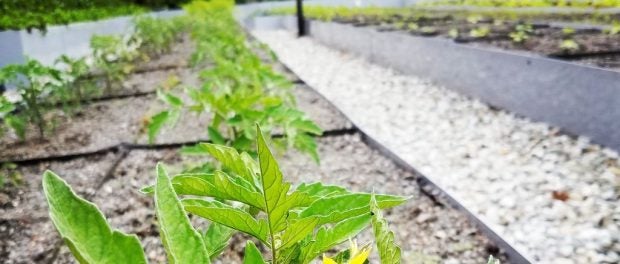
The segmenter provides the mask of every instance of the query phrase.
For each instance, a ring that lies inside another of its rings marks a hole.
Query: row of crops
[[[444,10],[434,6],[417,5],[412,8],[390,8],[370,7],[356,8],[311,6],[306,8],[305,12],[308,17],[324,21],[332,21],[351,24],[357,26],[374,27],[381,31],[403,31],[416,36],[427,37],[440,37],[452,39],[456,42],[479,46],[515,50],[524,50],[551,57],[559,58],[612,69],[620,69],[619,52],[620,47],[620,19],[616,12],[544,12],[540,10],[496,9],[491,10],[477,9],[462,10],[456,9]],[[268,11],[272,14],[295,14],[294,8],[281,8]]]

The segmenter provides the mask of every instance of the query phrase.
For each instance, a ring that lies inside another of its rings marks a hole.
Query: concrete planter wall
[[[46,34],[38,30],[34,30],[30,33],[25,30],[15,31],[4,31],[0,32],[0,67],[13,63],[20,63],[24,61],[26,56],[36,59],[45,64],[52,64],[57,57],[64,54],[71,56],[82,56],[90,53],[89,44],[90,38],[96,34],[122,34],[131,32],[131,16],[124,16],[115,18],[97,21],[75,23],[64,26],[48,26]],[[150,13],[153,17],[171,17],[179,15],[184,11],[176,10],[178,11],[163,11]]]
[[[310,21],[310,35],[324,44],[362,56],[375,63],[393,68],[407,74],[421,76],[471,97],[477,98],[489,104],[535,120],[558,126],[570,134],[588,136],[595,142],[620,151],[620,72],[587,66],[545,58],[532,53],[485,49],[455,43],[448,39],[419,37],[400,32],[379,32],[372,28],[358,27],[342,24]],[[270,19],[269,25],[264,23],[259,26],[275,28],[287,28],[294,18],[281,16],[279,20]]]

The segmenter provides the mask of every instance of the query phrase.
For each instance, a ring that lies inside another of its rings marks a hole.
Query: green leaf
[[[211,126],[207,127],[209,139],[213,142],[213,143],[221,145],[225,145],[226,143],[226,139],[221,135],[217,129]]]
[[[284,230],[287,227],[285,222],[288,211],[299,202],[300,195],[287,195],[290,185],[289,183],[284,183],[282,174],[275,159],[268,147],[262,134],[259,126],[257,124],[257,145],[260,169],[261,173],[260,181],[265,204],[265,212],[267,216],[271,234]]]
[[[232,236],[236,231],[233,229],[218,223],[212,222],[207,229],[203,236],[206,248],[209,253],[212,260],[218,257],[224,250],[228,246],[228,242]]]
[[[303,218],[294,220],[293,219],[285,231],[283,232],[281,240],[282,240],[282,245],[278,248],[285,248],[289,247],[303,239],[309,234],[313,232],[319,221],[319,219],[315,217],[311,217],[307,218]]]
[[[244,257],[243,264],[267,264],[263,258],[261,253],[256,246],[252,241],[248,240],[246,244],[245,252]]]
[[[300,218],[315,216],[320,218],[319,224],[322,224],[338,222],[348,218],[365,214],[370,213],[370,201],[372,194],[366,193],[349,193],[351,194],[338,195],[317,200],[299,214]],[[409,198],[405,197],[388,195],[375,195],[379,207],[382,209],[393,207],[401,204]]]
[[[500,260],[495,258],[491,255],[490,254],[487,264],[499,264],[501,263]]]
[[[297,119],[290,123],[290,126],[294,127],[299,130],[305,132],[316,135],[320,135],[324,132],[323,131],[316,123],[310,120],[304,119]]]
[[[209,201],[198,199],[184,199],[183,204],[188,212],[207,219],[251,235],[252,235],[268,245],[267,238],[269,230],[268,223],[263,220],[257,220],[250,214],[242,210],[217,201]]]
[[[176,108],[182,107],[183,105],[183,100],[178,97],[168,92],[163,92],[159,90],[158,91],[157,93],[159,98],[163,101]]]
[[[202,143],[193,147],[184,149],[183,154],[204,155],[210,155],[220,162],[224,169],[244,178],[246,180],[252,183],[256,183],[256,176],[259,170],[258,166],[254,160],[246,153],[239,154],[237,150],[233,148],[224,146],[206,143]]]
[[[160,131],[161,129],[168,120],[170,117],[170,112],[168,111],[164,111],[159,113],[152,117],[148,125],[148,140],[151,145],[154,142],[155,138]]]
[[[307,263],[318,256],[322,253],[347,240],[355,236],[366,228],[369,224],[371,220],[371,214],[367,213],[356,217],[349,218],[336,224],[332,227],[321,227],[317,232],[313,240],[306,245],[302,247],[302,254],[301,252],[302,263]]]
[[[145,256],[137,236],[133,235],[128,235],[116,230],[112,230],[106,221],[105,217],[94,204],[87,201],[76,195],[65,181],[51,171],[45,171],[43,178],[43,187],[49,206],[51,220],[73,253],[80,263],[147,263]]]
[[[18,137],[23,140],[25,138],[26,126],[26,121],[23,119],[16,116],[6,116],[4,122],[5,120],[5,124],[13,129]]]
[[[204,243],[199,233],[193,228],[187,215],[181,203],[178,199],[166,172],[162,165],[158,163],[157,168],[157,179],[155,189],[155,204],[158,221],[160,225],[162,240],[168,255],[169,262],[181,264],[188,263],[210,263],[210,259]]]
[[[337,195],[347,194],[351,192],[339,186],[328,185],[324,185],[319,182],[309,184],[303,183],[296,188],[296,192],[299,193],[299,197],[298,201],[294,207],[307,207],[317,200]]]
[[[383,218],[381,210],[380,210],[374,195],[371,198],[370,207],[373,215],[372,220],[372,224],[377,246],[382,264],[401,264],[401,250],[399,246],[395,243],[394,238],[394,233],[389,229],[387,221]]]
[[[262,203],[262,197],[261,193],[253,189],[253,186],[242,178],[238,177],[234,178],[220,171],[217,171],[213,174],[198,174],[182,175],[176,176],[173,180],[175,187],[179,192],[180,194],[187,195],[207,196],[227,200],[231,200],[238,201],[264,210],[264,203]]]

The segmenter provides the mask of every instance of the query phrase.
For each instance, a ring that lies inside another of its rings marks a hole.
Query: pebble
[[[558,129],[543,123],[537,123],[488,106],[417,77],[402,75],[384,67],[371,64],[362,59],[323,46],[307,38],[297,38],[285,32],[254,32],[255,36],[270,46],[282,61],[307,83],[331,101],[359,127],[390,149],[440,186],[478,216],[529,259],[537,263],[620,263],[618,240],[620,221],[619,193],[620,189],[620,166],[617,152],[590,143],[586,137],[571,138],[560,133]],[[569,198],[565,201],[554,200],[553,191],[565,191]],[[602,218],[612,222],[599,226]],[[414,221],[428,220],[419,215]]]

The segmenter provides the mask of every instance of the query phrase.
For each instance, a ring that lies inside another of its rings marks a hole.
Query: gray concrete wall
[[[126,16],[109,19],[89,22],[74,23],[64,26],[48,26],[46,34],[36,29],[29,33],[27,30],[13,31],[6,31],[0,32],[0,67],[13,63],[20,63],[24,61],[26,56],[36,59],[45,64],[52,65],[55,59],[64,54],[75,57],[83,56],[90,53],[89,43],[92,36],[98,34],[121,34],[130,33],[132,29],[132,16]],[[175,11],[164,11],[151,13],[152,16],[166,18],[183,14],[184,11],[177,10]]]
[[[558,126],[571,134],[588,136],[595,142],[620,151],[620,72],[603,69],[545,58],[531,53],[486,49],[455,43],[450,39],[419,37],[400,32],[379,32],[371,28],[358,27],[342,24],[310,21],[310,35],[317,40],[329,46],[348,51],[366,58],[372,62],[399,70],[404,73],[423,77],[468,96],[479,99],[489,104],[535,120]],[[291,18],[280,18],[280,23],[271,23],[271,28],[286,24]]]

